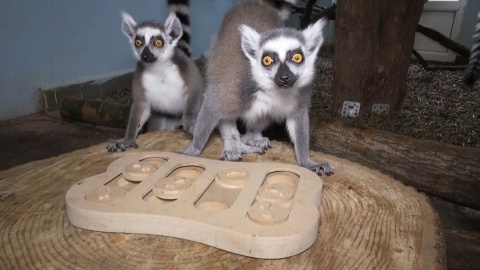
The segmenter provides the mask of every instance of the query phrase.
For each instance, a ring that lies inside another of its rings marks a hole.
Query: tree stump
[[[264,260],[241,256],[191,241],[151,235],[94,232],[76,228],[68,222],[65,212],[65,193],[73,185],[82,179],[105,171],[108,164],[126,153],[107,153],[105,143],[52,158],[33,162],[0,172],[0,269],[48,268],[62,269],[266,269],[445,269],[444,247],[437,228],[437,216],[430,205],[426,196],[379,172],[346,160],[312,151],[311,155],[314,160],[328,160],[336,172],[332,177],[322,176],[324,184],[322,205],[319,210],[322,218],[317,240],[311,247],[301,254],[284,259]],[[127,149],[127,152],[144,151],[174,151],[185,148],[190,142],[190,136],[178,131],[159,131],[138,136],[139,149]],[[292,146],[286,143],[274,141],[273,146],[265,155],[244,155],[245,160],[251,162],[278,162],[296,164]],[[217,159],[220,155],[223,144],[218,137],[213,137],[203,152],[201,157]]]
[[[410,0],[406,1],[386,0],[379,1],[359,0],[345,0],[337,2],[335,37],[334,74],[332,97],[332,114],[337,115],[342,115],[343,105],[345,101],[360,103],[359,114],[371,113],[374,104],[388,104],[390,111],[398,111],[406,93],[406,79],[417,26],[426,0]]]

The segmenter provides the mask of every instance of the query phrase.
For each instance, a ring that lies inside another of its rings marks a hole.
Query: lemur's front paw
[[[182,119],[179,124],[175,126],[175,129],[178,130],[183,130],[189,133],[189,134],[193,134],[194,129],[195,125],[195,123],[194,121],[186,120]]]
[[[224,149],[220,158],[220,160],[226,160],[235,162],[239,162],[243,161],[243,159],[240,152],[239,151],[231,150],[226,150]]]
[[[199,156],[201,151],[197,149],[190,145],[187,149],[183,150],[181,150],[177,151],[178,154],[182,154],[192,156]]]
[[[127,139],[117,140],[109,139],[108,143],[107,148],[106,148],[108,152],[116,152],[118,148],[119,149],[123,152],[126,148],[131,147],[138,148],[138,146],[135,140],[125,140]]]
[[[332,168],[330,166],[328,162],[325,162],[317,163],[309,159],[305,164],[300,164],[301,166],[311,170],[319,175],[321,175],[321,171],[323,170],[326,175],[329,176],[333,174],[334,174],[334,172]]]
[[[258,154],[262,155],[265,154],[265,150],[267,150],[261,147],[253,146],[252,146],[241,143],[240,147],[242,155],[243,154]]]
[[[268,138],[260,135],[248,133],[241,137],[242,144],[243,143],[250,146],[259,147],[263,149],[263,150],[267,150],[271,148],[272,148],[271,144]]]
[[[259,147],[251,146],[241,143],[240,144],[240,149],[237,148],[239,147],[224,147],[220,160],[227,160],[237,162],[243,161],[241,154],[259,154],[263,155],[265,152],[264,148]]]

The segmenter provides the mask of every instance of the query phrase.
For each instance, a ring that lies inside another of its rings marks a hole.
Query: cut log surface
[[[151,235],[95,232],[77,228],[70,224],[65,214],[65,194],[70,187],[82,179],[103,172],[112,161],[125,155],[121,152],[107,153],[105,143],[52,158],[33,162],[0,172],[0,269],[277,269],[444,269],[444,247],[437,228],[438,219],[426,196],[381,173],[347,160],[311,151],[311,157],[317,161],[328,160],[336,172],[332,177],[321,176],[324,183],[322,204],[320,208],[321,222],[318,236],[313,246],[301,254],[284,259],[272,260],[257,259],[233,254],[219,249],[187,240]],[[141,135],[138,139],[139,149],[127,149],[127,152],[146,151],[176,151],[185,148],[190,142],[191,136],[177,131],[160,131]],[[251,162],[278,162],[296,164],[291,144],[274,141],[273,146],[265,155],[244,155],[245,160]],[[218,159],[224,143],[217,137],[213,137],[200,157]]]

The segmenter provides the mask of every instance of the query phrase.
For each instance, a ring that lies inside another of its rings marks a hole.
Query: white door
[[[467,0],[429,0],[424,6],[424,11],[419,23],[425,26],[436,30],[455,41],[458,41],[460,31],[460,27],[463,19],[464,8]],[[447,62],[454,62],[456,54],[447,49],[436,42],[431,40],[427,37],[419,33],[416,33],[414,49],[418,51],[425,60]]]

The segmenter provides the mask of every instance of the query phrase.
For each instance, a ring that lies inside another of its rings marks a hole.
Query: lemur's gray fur
[[[123,151],[128,147],[138,147],[136,143],[136,136],[153,111],[159,112],[165,116],[159,118],[160,124],[157,123],[157,129],[182,129],[192,134],[196,118],[202,102],[204,86],[201,75],[195,63],[180,50],[176,45],[183,33],[181,23],[174,13],[170,13],[164,24],[154,21],[145,21],[138,23],[127,13],[123,12],[122,30],[131,43],[134,54],[138,61],[134,74],[132,88],[134,101],[132,105],[125,136],[122,140],[109,139],[107,148],[110,153],[119,149]]]
[[[277,10],[266,4],[249,2],[237,5],[226,14],[210,53],[207,69],[207,85],[205,99],[200,111],[194,131],[192,144],[186,150],[178,152],[198,157],[213,130],[218,125],[224,143],[224,147],[221,158],[241,162],[243,153],[264,153],[271,145],[268,138],[262,136],[262,131],[273,121],[286,121],[288,131],[294,146],[298,164],[312,170],[319,174],[322,169],[328,176],[334,172],[327,162],[318,163],[309,159],[309,106],[312,92],[311,84],[314,74],[314,64],[316,56],[323,41],[322,32],[325,21],[319,21],[302,31],[284,27]],[[236,119],[241,119],[246,125],[247,130],[245,135],[241,138],[236,125]]]

